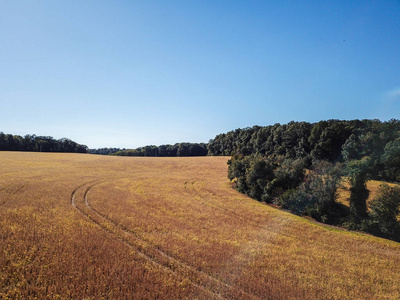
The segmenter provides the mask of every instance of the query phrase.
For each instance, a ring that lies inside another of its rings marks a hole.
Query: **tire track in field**
[[[207,193],[211,195],[211,197],[204,196],[205,193],[201,193],[195,186],[196,181],[190,181],[192,180],[184,182],[184,192],[189,196],[193,197],[190,191],[193,191],[201,201],[196,200],[196,203],[203,204],[214,210],[218,211],[223,212],[225,216],[230,216],[236,219],[239,219],[245,221],[245,223],[257,228],[265,229],[265,222],[263,223],[264,220],[260,222],[257,221],[252,218],[248,217],[236,212],[235,210],[224,208],[219,205],[215,204],[211,200],[210,202],[209,198],[219,197],[217,198],[229,198],[221,193],[215,193],[203,188],[200,189],[208,192]],[[135,193],[136,197],[143,200],[144,205],[147,201],[147,198],[142,195]],[[152,209],[155,207],[148,206]],[[273,219],[276,217],[274,216],[271,218]]]
[[[140,257],[154,266],[159,267],[168,273],[176,276],[180,274],[169,265],[165,265],[165,263],[161,262],[145,253],[141,246],[131,241],[122,235],[115,233],[119,230],[111,229],[111,228],[95,218],[94,216],[77,205],[76,201],[76,194],[81,188],[86,187],[84,191],[82,199],[85,204],[87,203],[87,194],[90,189],[94,186],[103,182],[98,182],[95,184],[90,184],[94,182],[94,181],[79,185],[76,189],[74,189],[71,195],[71,205],[80,213],[89,219],[93,223],[106,232],[126,245],[130,248],[134,248],[136,254]],[[208,290],[204,287],[192,281],[191,284],[204,292],[213,296],[217,298],[224,298]],[[92,209],[89,209],[97,216],[101,217],[101,215]]]
[[[256,227],[260,227],[262,226],[251,218],[242,215],[233,210],[225,208],[223,208],[220,206],[214,204],[210,201],[208,201],[208,197],[204,196],[204,192],[203,195],[199,190],[194,187],[194,183],[192,183],[192,189],[204,203],[217,210],[224,212],[224,214],[228,213],[230,215],[235,218],[237,218],[245,221],[249,223],[250,223]],[[214,197],[218,194],[208,191],[207,192],[212,196],[210,197]],[[218,196],[225,199],[225,196],[221,195]],[[203,188],[203,190],[207,190],[205,189]]]
[[[200,199],[202,199],[202,203],[206,204],[215,209],[223,212],[228,214],[237,219],[240,219],[244,221],[248,224],[254,227],[259,228],[264,230],[266,224],[261,222],[258,222],[252,218],[248,217],[236,212],[236,211],[213,204],[212,202],[207,200],[208,198],[209,197],[203,195],[206,193],[201,193],[199,190],[194,187],[194,183],[192,183],[192,189],[193,189]],[[201,189],[205,191],[213,197],[228,198],[224,195],[215,193],[204,188]],[[291,223],[287,220],[283,222],[286,224]],[[273,216],[271,220],[270,221],[278,217],[274,216]],[[281,226],[278,227],[281,228]],[[255,201],[257,200],[252,200]],[[279,232],[281,231],[280,229]]]
[[[187,181],[184,183],[185,191],[181,191],[192,197],[194,192],[200,200],[195,202],[206,205],[215,210],[222,211],[226,215],[236,219],[240,219],[250,226],[258,229],[254,237],[249,240],[249,244],[241,248],[237,254],[232,257],[232,263],[229,265],[242,266],[238,269],[244,270],[249,267],[249,262],[254,258],[256,253],[261,251],[266,244],[273,241],[292,221],[288,219],[282,219],[276,216],[273,216],[259,222],[230,210],[215,204],[206,196],[195,188],[195,181]],[[212,275],[208,275],[223,283],[232,287],[249,298],[263,298],[263,296],[250,291],[246,292],[244,288],[234,283],[235,280],[241,278],[237,272],[234,272],[227,266],[221,270],[226,270],[226,272],[229,276],[222,280]],[[106,215],[102,217],[107,218],[117,226],[134,234],[138,238],[149,244],[157,249],[161,248],[145,238],[133,230],[128,228],[122,224],[115,221]],[[149,198],[139,193],[135,192],[135,196],[144,204],[148,203]],[[227,198],[226,196],[208,191],[208,194],[212,194],[212,198],[216,197]],[[248,252],[250,246],[252,250],[250,255]],[[154,207],[146,205],[150,209],[155,209]],[[173,259],[180,261],[180,260],[172,256]],[[190,266],[197,271],[202,271],[195,268]],[[190,184],[192,188],[187,188]],[[96,210],[93,206],[92,210]],[[170,254],[166,253],[167,255],[171,256]],[[97,212],[101,214],[98,210]]]
[[[141,243],[145,244],[145,247],[151,246],[149,247],[158,254],[167,259],[176,267],[177,265],[186,270],[184,270],[187,275],[189,274],[193,276],[195,280],[203,277],[209,283],[204,287],[210,288],[210,284],[216,285],[214,284],[220,285],[216,287],[218,293],[223,289],[233,290],[240,293],[242,300],[244,296],[251,298],[258,298],[256,295],[250,294],[227,283],[213,276],[195,268],[174,257],[158,248],[157,246],[143,238],[133,231],[121,224],[103,214],[99,211],[92,207],[88,201],[87,195],[90,190],[94,185],[87,189],[84,196],[85,201],[85,205],[93,211],[102,218],[108,221],[120,229],[124,232],[132,236],[133,238]]]
[[[5,200],[1,199],[0,202],[0,206],[4,205],[7,201],[8,200]],[[1,188],[0,187],[0,192],[1,192],[6,189],[9,185],[7,185],[5,186]]]
[[[196,197],[196,203],[207,207],[212,210],[222,212],[225,217],[242,220],[244,224],[255,229],[254,235],[244,244],[240,247],[238,252],[232,257],[229,265],[237,267],[232,269],[227,265],[221,269],[223,274],[227,274],[225,282],[229,282],[230,285],[234,285],[239,290],[243,290],[240,284],[241,271],[245,271],[249,267],[249,263],[259,255],[267,244],[273,242],[277,237],[286,235],[285,230],[292,222],[291,218],[282,217],[272,214],[266,216],[258,221],[254,219],[221,205],[217,203],[218,198],[226,199],[230,199],[229,196],[224,195],[222,191],[215,192],[203,187],[196,189],[196,181],[189,180],[184,182],[184,191],[187,197]],[[264,298],[265,295],[261,295],[249,292],[252,297],[257,297]],[[145,202],[148,198],[135,193],[137,197]],[[216,201],[212,200],[215,197]],[[250,199],[248,201],[254,201]]]
[[[269,218],[266,217],[264,221],[257,221],[241,214],[233,210],[216,205],[208,199],[215,197],[229,199],[229,197],[218,192],[214,192],[202,187],[200,190],[195,188],[194,181],[191,185],[193,191],[195,192],[202,201],[202,203],[233,217],[233,218],[242,220],[248,225],[257,229],[254,236],[247,245],[241,246],[238,253],[231,258],[233,265],[239,266],[243,266],[244,270],[248,267],[250,262],[264,249],[265,245],[273,241],[276,237],[288,235],[284,233],[285,228],[289,226],[293,221],[289,218],[281,218],[277,215],[274,215]],[[226,267],[224,272],[230,274],[231,283],[240,279],[240,269],[235,272],[230,271],[228,267]]]
[[[8,194],[12,196],[13,196],[17,194],[25,188],[25,186],[23,183],[22,185],[18,185],[16,189],[10,193]],[[4,205],[11,200],[9,199],[5,200],[0,200],[0,206]],[[7,188],[13,186],[10,184],[0,189],[0,192],[6,190]]]
[[[191,284],[201,290],[218,298],[232,298],[232,293],[239,294],[241,299],[260,299],[256,296],[248,293],[223,281],[192,266],[187,264],[165,252],[152,243],[144,239],[135,232],[105,215],[91,206],[88,200],[88,194],[92,187],[107,181],[101,181],[87,187],[83,195],[83,200],[85,207],[98,217],[101,221],[94,219],[93,215],[85,212],[74,204],[77,209],[106,231],[136,250],[141,256],[152,263],[161,267],[164,269],[177,275],[177,273],[183,274],[191,280]]]
[[[128,236],[127,238],[128,231],[120,228],[116,222],[112,220],[108,220],[98,212],[93,209],[89,204],[87,199],[87,195],[91,188],[103,182],[99,182],[91,185],[89,183],[83,184],[77,187],[71,194],[71,205],[92,222],[111,235],[122,242],[129,247],[135,249],[138,256],[144,259],[153,265],[162,269],[170,274],[177,275],[185,276],[187,272],[178,272],[185,270],[181,270],[174,263],[173,258],[159,250],[155,249],[158,254],[159,252],[159,257],[155,256],[154,253],[150,253],[152,249],[144,245],[143,241],[135,237],[133,242]],[[226,299],[217,292],[209,290],[210,287],[200,282],[192,281],[189,283],[214,299]],[[82,187],[86,187],[81,200],[90,211],[94,213],[93,215],[81,208],[76,202],[76,194]],[[99,221],[95,216],[99,217],[103,221]],[[104,224],[104,221],[108,222],[109,224]],[[112,226],[110,226],[111,222]]]

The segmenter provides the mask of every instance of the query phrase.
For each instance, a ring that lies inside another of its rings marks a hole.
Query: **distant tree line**
[[[203,143],[177,143],[173,145],[164,145],[156,146],[152,145],[141,147],[134,149],[123,150],[113,153],[113,155],[120,156],[131,156],[154,157],[172,157],[195,156],[206,156],[208,152],[207,144]]]
[[[87,151],[91,154],[108,155],[110,155],[120,151],[124,151],[127,149],[115,148],[99,148],[95,149],[90,149]]]
[[[0,151],[22,151],[45,152],[64,152],[87,153],[87,146],[79,144],[69,139],[65,138],[59,139],[57,140],[52,137],[48,136],[40,136],[32,135],[28,134],[22,137],[18,135],[6,134],[0,131]]]
[[[316,123],[292,122],[283,125],[277,124],[265,127],[255,126],[251,128],[239,129],[218,136],[208,144],[209,155],[233,155],[229,161],[228,177],[234,182],[237,189],[255,199],[274,204],[300,215],[307,215],[326,223],[344,226],[350,229],[363,230],[384,237],[400,241],[400,226],[397,220],[400,202],[400,189],[386,185],[381,186],[377,196],[367,207],[369,192],[366,187],[366,182],[371,179],[400,182],[400,123],[397,119],[384,122],[377,120],[353,120],[349,121],[329,120]],[[337,190],[344,178],[350,185],[349,208],[337,202]]]

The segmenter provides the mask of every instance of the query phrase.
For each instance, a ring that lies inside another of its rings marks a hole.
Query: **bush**
[[[301,188],[297,189],[291,189],[284,192],[279,199],[278,204],[282,206],[282,208],[287,209],[293,213],[300,215],[312,215],[316,208],[316,204],[318,203],[318,199],[314,195],[307,193],[304,189]]]
[[[399,229],[399,222],[397,221],[397,217],[400,211],[400,188],[396,187],[391,187],[386,184],[382,184],[379,188],[378,194],[376,196],[371,202],[370,205],[371,213],[370,211],[371,222],[371,226],[370,231],[377,231],[378,234],[396,240],[400,240]]]
[[[292,160],[294,159],[285,159],[281,164],[274,169],[273,175],[266,185],[263,192],[262,199],[267,202],[278,201],[282,194],[286,191],[297,188],[304,179],[304,160],[300,159]]]

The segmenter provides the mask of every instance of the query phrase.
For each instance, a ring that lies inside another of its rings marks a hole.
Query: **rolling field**
[[[75,154],[0,152],[0,299],[159,299],[400,299],[400,244],[364,234],[349,232],[315,223],[254,201],[232,189],[227,178],[227,157],[163,158],[112,157]]]

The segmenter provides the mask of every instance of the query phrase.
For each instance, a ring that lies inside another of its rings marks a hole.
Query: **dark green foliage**
[[[247,170],[246,175],[246,183],[249,188],[248,192],[249,196],[260,201],[262,198],[264,190],[268,182],[274,178],[274,174],[275,164],[269,161],[260,158],[250,161],[250,166]]]
[[[250,196],[251,197],[260,201],[262,197],[264,189],[269,180],[272,180],[274,177],[274,169],[276,168],[276,164],[271,161],[264,159],[260,157],[245,157],[241,155],[234,155],[228,162],[229,167],[228,170],[228,178],[231,180],[235,180],[237,190]]]
[[[113,148],[98,148],[96,149],[90,149],[87,151],[91,154],[108,155],[114,154],[115,153],[119,151],[123,151],[127,149]]]
[[[243,156],[244,155],[234,155],[228,162],[228,177],[231,181],[232,180],[236,178],[245,177],[246,171],[247,166],[246,161]]]
[[[273,180],[268,181],[264,191],[262,200],[269,202],[276,202],[276,199],[283,193],[288,190],[296,188],[304,179],[304,160],[298,159],[285,159],[274,169]]]
[[[400,241],[400,228],[399,223],[397,220],[397,216],[400,212],[399,205],[400,207],[400,188],[396,187],[389,187],[386,183],[380,186],[378,193],[375,198],[371,201],[370,205],[371,213],[370,212],[371,219],[371,231],[388,238],[391,238]]]
[[[134,149],[124,149],[113,153],[113,155],[122,156],[131,156],[154,157],[165,157],[188,156],[206,156],[208,152],[207,144],[203,143],[177,143],[173,145],[164,145],[156,146],[154,145],[146,146]]]
[[[360,159],[362,156],[363,146],[361,142],[360,137],[357,133],[352,133],[343,145],[342,148],[342,156],[345,161],[350,161],[356,159]]]
[[[244,157],[241,155],[235,155],[228,162],[228,176],[230,180],[236,179],[236,187],[239,191],[244,193],[255,199],[262,201],[272,202],[275,198],[280,196],[286,190],[297,187],[303,179],[304,175],[304,164],[302,160],[297,160],[287,159],[280,163],[276,160],[268,159],[259,156],[253,157]]]
[[[371,204],[372,213],[368,214],[367,203],[369,192],[365,183],[370,179],[400,181],[400,123],[397,119],[384,122],[377,120],[357,120],[349,121],[329,120],[312,124],[304,122],[292,122],[283,125],[279,124],[265,127],[255,126],[251,128],[239,129],[218,136],[208,144],[209,155],[225,155],[234,154],[229,163],[228,177],[234,181],[237,189],[255,199],[276,204],[297,214],[310,216],[316,220],[331,224],[342,225],[350,229],[367,231],[385,237],[399,240],[399,227],[396,217],[399,211],[397,198],[395,199],[394,192],[384,194],[384,199],[380,198]],[[350,208],[336,202],[337,190],[342,176],[348,177],[350,184]],[[400,195],[400,188],[395,192]]]
[[[352,214],[354,222],[358,223],[367,217],[367,206],[366,202],[369,196],[369,191],[366,186],[367,176],[370,172],[371,168],[371,161],[369,158],[365,158],[361,160],[355,160],[351,161],[347,164],[346,171],[348,177],[350,182],[350,193],[351,191],[350,200],[350,211]]]
[[[0,132],[0,151],[25,151],[48,152],[65,152],[86,153],[88,150],[87,146],[79,144],[69,139],[65,138],[60,139],[56,141],[53,137],[47,136],[26,135],[22,137],[18,135],[5,134],[2,132]]]
[[[398,138],[393,141],[387,143],[384,149],[384,153],[382,156],[382,162],[384,166],[384,177],[391,181],[400,181],[400,138]]]
[[[372,179],[393,181],[400,180],[400,167],[398,167],[400,154],[398,142],[392,142],[400,136],[400,121],[394,120],[383,122],[376,120],[353,120],[349,121],[329,120],[316,123],[298,122],[291,122],[282,125],[278,123],[270,126],[255,126],[251,128],[238,129],[217,136],[208,143],[208,155],[228,155],[241,154],[246,156],[257,155],[268,157],[280,156],[293,159],[305,158],[309,161],[327,160],[331,162],[359,160],[366,156],[371,159],[371,169]]]
[[[350,211],[356,218],[363,219],[367,217],[367,207],[366,202],[369,195],[369,191],[366,186],[366,178],[365,174],[361,173],[351,179],[351,183],[350,192],[351,192],[350,199]]]
[[[317,203],[314,208],[314,210],[311,210],[309,215],[320,221],[327,223],[336,224],[343,215],[343,207],[336,202],[337,196],[337,190],[341,180],[343,164],[338,163],[334,164],[324,161],[320,161],[314,165],[308,176],[308,180],[304,182],[307,187],[306,191],[318,199]]]
[[[343,208],[336,202],[337,194],[337,188],[339,184],[341,176],[341,164],[331,165],[333,164],[323,161],[322,161],[315,164],[314,168],[306,175],[305,179],[298,188],[290,190],[282,195],[278,204],[294,213],[302,215],[308,215],[320,221],[327,223],[338,223],[342,213]]]
[[[315,205],[319,202],[317,198],[311,194],[306,192],[302,186],[298,189],[290,189],[284,192],[279,199],[279,202],[276,202],[283,208],[288,210],[295,214],[302,215],[312,215],[315,209]]]
[[[340,160],[341,156],[342,146],[352,133],[353,129],[351,123],[347,122],[341,122],[332,120],[326,123],[321,132],[320,132],[318,141],[316,141],[316,137],[313,139],[314,143],[314,148],[311,153],[314,159],[322,160],[335,161]],[[317,130],[320,131],[321,129]]]

